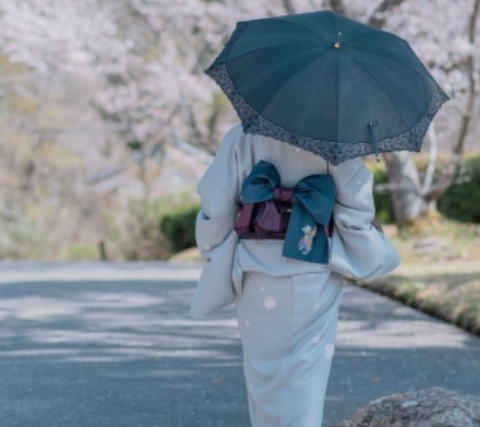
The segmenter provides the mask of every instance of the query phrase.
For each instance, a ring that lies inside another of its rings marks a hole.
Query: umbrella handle
[[[375,120],[371,122],[370,122],[368,126],[371,141],[374,147],[375,155],[377,163],[378,162],[380,162],[378,150],[378,145],[373,133],[373,127],[379,123]]]

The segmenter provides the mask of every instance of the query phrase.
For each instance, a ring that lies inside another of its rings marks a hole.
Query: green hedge
[[[196,217],[201,207],[197,204],[180,207],[175,211],[164,216],[161,221],[160,226],[161,231],[171,244],[171,252],[176,253],[194,246],[196,245],[195,234],[195,229]]]
[[[395,222],[394,211],[393,205],[390,192],[378,192],[374,191],[374,199],[376,210],[376,218],[382,223],[387,224]],[[384,169],[376,167],[371,169],[374,179],[374,185],[388,183],[386,172]]]
[[[457,174],[457,179],[466,181],[454,184],[442,195],[438,202],[437,207],[439,211],[446,217],[452,219],[463,222],[474,223],[480,223],[480,156],[467,159],[464,163],[464,170],[460,170]]]

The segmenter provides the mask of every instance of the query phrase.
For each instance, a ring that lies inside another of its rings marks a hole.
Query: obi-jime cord
[[[327,174],[310,175],[302,179],[292,188],[288,188],[281,185],[280,175],[274,165],[262,159],[254,167],[243,183],[241,193],[243,207],[234,228],[240,238],[249,239],[285,239],[282,254],[285,257],[312,263],[328,264],[328,228],[331,221],[336,192],[336,185],[331,175]]]

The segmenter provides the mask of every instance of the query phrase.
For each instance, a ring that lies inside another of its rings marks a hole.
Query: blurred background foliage
[[[454,182],[448,189],[439,199],[437,205],[438,212],[448,219],[468,223],[480,224],[480,156],[471,155],[464,157],[460,167],[457,171]],[[374,191],[374,197],[376,208],[376,214],[379,221],[386,224],[391,224],[395,223],[395,217],[393,207],[392,199],[389,191]],[[384,164],[379,165],[377,163],[369,162],[367,164],[374,176],[374,185],[384,184],[388,183],[387,173]],[[428,158],[416,155],[414,159],[421,176],[425,173],[428,163]],[[446,162],[445,157],[439,159],[440,166]]]
[[[451,220],[468,223],[480,224],[480,156],[468,156],[462,161],[462,166],[457,173],[455,182],[441,197],[438,202],[438,210],[442,215]],[[171,254],[173,254],[189,248],[195,246],[195,219],[201,205],[188,200],[180,204],[160,219],[161,230],[170,243]],[[392,202],[389,192],[374,191],[374,197],[376,208],[376,216],[383,224],[394,224],[395,220]],[[384,184],[388,182],[384,165],[378,166],[377,162],[367,162],[367,165],[374,175],[374,184]],[[429,160],[422,156],[416,156],[415,161],[421,174],[425,172]]]
[[[346,2],[338,0],[170,0],[91,0],[84,2],[69,0],[0,0],[0,184],[0,259],[77,260],[143,260],[166,259],[194,244],[194,224],[200,201],[194,187],[211,160],[223,135],[238,119],[226,97],[203,72],[220,51],[238,21],[263,17],[330,9],[366,23],[397,33],[408,40],[435,77],[452,98],[441,110],[436,119],[435,131],[425,139],[425,151],[438,148],[437,176],[448,162],[466,114],[472,118],[464,139],[465,154],[453,184],[436,203],[439,212],[449,219],[479,224],[480,216],[478,138],[478,97],[468,78],[469,64],[480,70],[480,48],[468,36],[472,0],[420,0],[353,0]],[[385,223],[394,222],[391,192],[375,192],[378,218]],[[384,163],[371,165],[377,186],[388,182]],[[422,181],[429,161],[426,155],[414,156],[414,160]],[[467,109],[468,102],[475,94],[477,102]]]

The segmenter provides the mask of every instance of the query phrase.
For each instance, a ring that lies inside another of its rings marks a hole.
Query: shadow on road
[[[195,284],[190,281],[129,280],[73,281],[59,281],[4,283],[0,285],[0,402],[0,425],[28,427],[118,427],[122,426],[135,427],[201,427],[210,426],[249,427],[247,401],[242,368],[242,352],[233,305],[202,321],[190,319],[188,311]],[[355,408],[386,394],[435,386],[440,386],[471,394],[480,392],[480,346],[477,340],[443,323],[375,294],[349,285],[344,289],[337,344],[327,396],[324,425],[337,422],[352,413]]]

